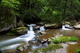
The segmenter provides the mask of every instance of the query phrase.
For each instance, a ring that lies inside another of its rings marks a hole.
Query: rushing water
[[[45,31],[45,30],[44,26],[41,26],[40,29],[40,31]]]
[[[13,49],[17,49],[15,48],[19,46],[22,45],[23,42],[27,42],[26,43],[31,40],[35,38],[35,34],[33,30],[33,26],[32,28],[33,24],[30,25],[28,25],[30,28],[27,33],[27,34],[19,36],[20,37],[11,38],[13,39],[8,39],[1,41],[0,42],[0,50],[6,50]],[[5,35],[5,37],[6,37],[6,36]]]
[[[64,27],[66,26],[64,25],[62,25],[62,30],[72,30]]]
[[[42,36],[39,37],[42,39],[46,39],[51,37],[55,35],[53,34],[55,34],[59,33],[64,35],[65,36],[71,36],[80,37],[80,30],[76,30],[72,29],[73,30],[68,30],[56,29],[51,29],[47,31],[46,30],[46,34]],[[75,53],[75,50],[80,46],[80,42],[79,40],[78,43],[73,45],[69,44],[67,48],[67,53]],[[11,40],[15,40],[13,38],[16,36],[11,37],[13,36],[7,36],[7,39],[6,36],[4,36],[2,37],[4,38],[0,37],[0,41],[5,40],[12,38]],[[28,53],[26,52],[31,51],[31,49],[29,49],[23,52],[20,53]],[[14,44],[12,42],[11,44],[14,46]],[[35,48],[35,45],[32,47]],[[17,44],[15,45],[19,45],[21,44]],[[20,40],[21,39],[17,40],[20,41]],[[78,39],[80,40],[80,38]],[[21,40],[23,40],[22,38]],[[31,30],[32,30],[32,29],[31,28]],[[0,44],[1,44],[1,43],[0,42]],[[9,45],[9,47],[10,47],[10,46]]]
[[[46,30],[47,34],[45,36],[41,36],[42,39],[50,37],[50,36],[54,36],[54,34],[59,33],[65,35],[63,36],[67,36],[78,37],[79,39],[80,40],[79,36],[80,38],[80,30],[68,30],[56,29],[52,29],[47,31]],[[80,41],[79,40],[78,43],[73,45],[71,44],[68,45],[67,49],[67,53],[75,53],[76,49],[78,49],[80,45]]]
[[[42,36],[39,37],[42,39],[46,39],[51,37],[55,35],[53,34],[55,34],[59,33],[64,35],[65,36],[78,37],[79,39],[80,40],[79,36],[80,38],[80,30],[73,30],[75,29],[68,30],[56,29],[51,29],[47,31],[46,30],[46,35]],[[65,53],[75,53],[77,48],[79,48],[80,44],[80,41],[78,41],[77,40],[77,44],[68,44],[68,46],[65,50],[68,51]],[[26,53],[27,51],[23,52],[20,53]],[[62,52],[64,53],[65,51]],[[58,49],[57,51],[59,51]]]

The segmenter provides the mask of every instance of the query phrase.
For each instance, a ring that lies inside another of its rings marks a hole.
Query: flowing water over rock
[[[45,35],[39,37],[40,39],[47,39],[47,38],[54,37],[54,35],[53,34],[57,34],[57,33],[63,34],[63,36],[72,36],[72,37],[75,36],[75,37],[80,37],[80,30],[64,30],[62,31],[62,29],[50,29],[50,30],[46,31],[46,34]],[[78,48],[80,44],[80,41],[79,40],[78,43],[73,45],[72,44],[61,44],[63,46],[63,48],[55,50],[55,51],[53,50],[52,52],[48,52],[48,53],[53,53],[54,52],[54,53],[75,53],[75,49]],[[20,44],[15,44],[18,43],[20,41],[21,42],[22,41],[30,40],[30,39],[24,38],[27,37],[27,35],[31,34],[32,32],[29,32],[26,34],[16,38],[10,39],[8,40],[9,43],[14,46],[14,45],[20,45]],[[26,51],[20,53],[28,53],[28,52],[32,52],[32,50],[42,47],[42,45],[40,43],[36,43],[36,41],[33,41],[33,44],[31,44],[30,49],[27,49]],[[2,44],[3,46],[7,45],[8,47],[11,47],[11,46],[9,46],[3,42],[6,42],[6,41],[2,41],[3,43],[0,42],[0,44]],[[36,37],[34,36],[34,32],[33,32],[33,35],[31,36]],[[32,29],[29,30],[34,31]],[[11,40],[13,41],[12,43]],[[16,39],[15,41],[14,39]],[[6,48],[6,47],[3,47]],[[30,33],[28,34],[28,33]],[[24,37],[24,36],[26,36]],[[0,38],[1,38],[1,37]],[[30,37],[31,38],[31,37]],[[32,38],[33,39],[33,38]],[[9,42],[10,41],[10,42]],[[11,42],[11,43],[10,42]],[[1,47],[1,46],[0,46]]]
[[[41,26],[40,29],[40,31],[45,31],[45,30],[44,26]]]
[[[72,30],[67,28],[66,29],[65,25],[62,25],[62,28],[60,29],[65,30]]]
[[[1,41],[0,44],[0,49],[2,50],[13,49],[17,49],[15,48],[19,46],[23,44],[21,43],[24,42],[28,43],[28,41],[33,40],[35,38],[35,34],[33,30],[33,27],[31,26],[35,26],[32,24],[31,25],[27,25],[30,27],[30,30],[28,30],[27,34],[23,35],[20,36],[15,38],[9,39],[5,41]]]

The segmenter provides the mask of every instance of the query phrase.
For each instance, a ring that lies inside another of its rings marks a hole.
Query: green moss
[[[13,33],[7,33],[7,35],[16,35]]]
[[[15,28],[11,29],[11,32],[18,34],[21,34],[27,31],[28,29],[25,27],[17,27],[19,28]]]
[[[62,41],[58,39],[54,39],[53,42],[56,43],[60,43]]]
[[[49,40],[53,42],[56,43],[67,42],[69,41],[69,37],[65,36],[60,36],[60,37],[52,39]]]
[[[80,49],[78,49],[77,48],[76,53],[80,53]]]
[[[78,38],[76,37],[72,37],[71,36],[70,41],[74,41],[73,42],[78,40]]]
[[[51,44],[47,47],[43,48],[41,48],[34,50],[34,53],[41,53],[39,52],[43,53],[47,53],[47,51],[50,51],[55,50],[63,47],[58,44]]]
[[[66,42],[73,41],[73,42],[78,40],[78,38],[76,37],[72,37],[64,36],[60,36],[60,37],[52,39],[50,37],[50,41],[55,42],[53,43],[57,43]]]
[[[70,38],[71,37],[66,36],[62,36],[58,38],[61,42],[68,42]]]

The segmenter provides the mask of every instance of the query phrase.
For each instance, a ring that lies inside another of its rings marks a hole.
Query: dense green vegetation
[[[79,21],[80,20],[79,16],[80,18],[80,1],[78,0],[0,0],[0,28],[8,27],[12,25],[14,27],[16,27],[18,22],[21,21],[25,24],[33,23],[42,22],[49,23],[53,23],[62,24],[62,22],[67,21],[72,21],[76,20]]]

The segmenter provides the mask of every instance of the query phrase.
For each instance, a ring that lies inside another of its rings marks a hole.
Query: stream
[[[16,47],[22,44],[23,42],[26,42],[24,41],[24,38],[20,38],[15,36],[8,36],[7,37],[4,35],[2,37],[0,37],[0,50],[2,48],[2,50],[7,50],[8,48],[15,49],[15,47]],[[46,31],[46,34],[39,37],[39,38],[41,38],[41,39],[47,39],[47,38],[53,37],[53,35],[57,33],[63,34],[64,36],[78,37],[79,39],[80,40],[79,36],[80,37],[80,30],[75,30],[75,29],[72,29],[72,30],[50,29]],[[68,47],[66,49],[67,52],[66,53],[75,53],[75,51],[80,46],[80,41],[77,42],[78,43],[73,45],[72,44],[68,44]],[[25,51],[20,53],[27,53],[31,51],[31,49],[29,49]],[[11,47],[11,44],[13,47]],[[9,40],[10,42],[8,42]],[[6,48],[6,46],[8,47]],[[58,51],[57,53],[59,53]],[[35,47],[35,46],[33,48]],[[26,39],[26,38],[25,38]],[[7,41],[6,41],[7,40]],[[12,42],[13,41],[13,42]],[[7,42],[7,43],[6,42]],[[39,46],[38,46],[39,47]],[[59,50],[58,50],[59,51]],[[50,53],[50,52],[49,52]],[[62,53],[62,52],[61,53]]]

